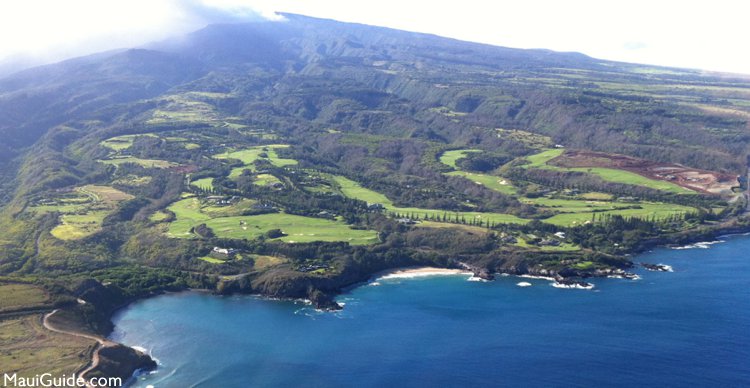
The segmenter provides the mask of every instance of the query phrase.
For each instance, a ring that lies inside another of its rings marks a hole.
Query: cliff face
[[[338,269],[329,273],[318,275],[310,273],[299,272],[288,266],[277,267],[261,272],[257,272],[235,277],[221,281],[216,289],[219,294],[244,293],[252,293],[272,297],[309,299],[316,307],[326,309],[336,309],[340,308],[333,299],[343,288],[368,280],[374,273],[393,268],[418,265],[435,265],[435,263],[422,262],[406,257],[395,261],[381,262],[375,267],[359,265],[351,260],[343,260],[336,263]]]
[[[88,372],[87,377],[120,377],[124,383],[131,378],[136,371],[141,370],[154,370],[157,366],[156,362],[148,356],[132,348],[117,344],[119,345],[104,347],[98,351],[99,363],[95,368]]]

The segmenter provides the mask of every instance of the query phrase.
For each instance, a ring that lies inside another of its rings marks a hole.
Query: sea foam
[[[713,241],[699,242],[695,243],[686,245],[685,246],[673,247],[671,249],[679,250],[690,249],[709,249],[711,245],[712,245],[725,242],[724,240],[717,240]]]

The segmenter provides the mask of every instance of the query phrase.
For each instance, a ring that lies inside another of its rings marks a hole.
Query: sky
[[[629,62],[750,74],[750,50],[746,41],[750,30],[746,21],[750,11],[750,3],[742,0],[514,0],[469,0],[451,1],[379,0],[375,1],[333,0],[7,0],[0,3],[0,65],[20,58],[32,62],[49,62],[116,48],[132,47],[192,31],[211,23],[248,21],[263,18],[282,21],[277,11],[435,34],[458,39],[516,48],[544,48],[559,51],[576,51],[598,58]]]

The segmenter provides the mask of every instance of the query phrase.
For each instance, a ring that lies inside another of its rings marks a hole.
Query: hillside
[[[160,291],[197,287],[222,292],[251,292],[284,297],[305,297],[330,308],[332,295],[380,270],[406,265],[467,266],[486,277],[495,272],[551,276],[563,281],[579,281],[591,276],[629,276],[627,254],[653,246],[747,227],[738,175],[744,175],[750,146],[750,80],[729,75],[604,61],[573,53],[502,48],[427,35],[285,14],[287,21],[213,25],[189,35],[139,48],[102,53],[20,72],[0,79],[1,195],[0,275],[6,280],[37,283],[54,294],[81,297],[71,284],[96,279],[121,301]],[[105,318],[113,304],[105,302],[75,307],[94,331],[106,331]]]

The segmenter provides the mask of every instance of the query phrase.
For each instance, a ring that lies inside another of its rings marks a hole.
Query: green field
[[[214,189],[213,182],[214,178],[210,177],[209,178],[205,178],[196,180],[189,183],[193,186],[194,186],[203,190],[211,191]]]
[[[453,150],[445,151],[439,158],[440,162],[444,164],[454,168],[458,168],[456,162],[461,159],[465,158],[469,153],[481,152],[481,150],[475,149],[460,149],[458,150]]]
[[[450,176],[460,176],[491,189],[507,195],[514,195],[517,193],[517,189],[507,180],[501,177],[486,174],[474,173],[463,171],[452,171],[444,174]]]
[[[669,182],[651,179],[632,172],[617,169],[607,168],[571,168],[567,170],[591,173],[597,175],[606,181],[643,186],[659,190],[680,194],[696,194],[691,190]]]
[[[532,155],[526,157],[529,163],[523,166],[529,168],[535,168],[566,171],[576,171],[590,173],[598,176],[605,181],[642,186],[673,193],[684,194],[694,194],[695,192],[670,182],[651,179],[628,171],[610,168],[602,168],[598,167],[586,168],[567,168],[555,166],[548,164],[549,161],[563,154],[565,149],[551,149]]]
[[[281,183],[282,183],[276,176],[269,174],[258,174],[253,182],[253,184],[260,186],[267,186],[272,184]]]
[[[222,160],[235,159],[240,160],[245,166],[233,168],[228,178],[234,179],[242,175],[244,170],[256,171],[253,163],[257,160],[266,160],[277,167],[283,167],[297,164],[297,160],[280,158],[275,150],[281,148],[288,148],[290,145],[278,144],[258,146],[236,151],[230,151],[220,154],[214,155],[213,158]]]
[[[44,305],[48,300],[47,294],[39,287],[27,284],[17,284],[0,284],[0,312],[21,308],[39,306]]]
[[[417,218],[432,217],[445,217],[452,220],[465,220],[469,222],[473,220],[496,223],[509,223],[522,224],[529,221],[509,214],[477,212],[458,212],[435,209],[429,209],[410,207],[396,207],[387,197],[382,194],[363,187],[358,183],[342,176],[332,176],[333,180],[337,183],[341,191],[345,196],[365,201],[372,204],[377,203],[382,204],[385,208],[387,212],[392,212],[404,216],[413,216]]]
[[[557,157],[564,153],[564,149],[558,148],[556,149],[549,149],[536,154],[524,157],[528,160],[528,164],[524,165],[524,167],[539,168],[549,168],[558,169],[555,167],[547,165],[548,161]]]
[[[183,199],[171,205],[168,209],[176,214],[176,220],[169,224],[168,236],[182,238],[191,238],[196,236],[189,231],[195,226],[204,223],[213,230],[219,238],[252,239],[260,236],[273,229],[280,229],[287,235],[279,239],[286,242],[342,241],[357,245],[374,243],[378,241],[377,233],[369,230],[358,230],[352,229],[343,222],[319,218],[306,217],[282,213],[277,213],[248,216],[238,216],[216,217],[208,214],[197,197]]]
[[[125,150],[131,147],[133,144],[135,137],[140,135],[124,135],[111,138],[105,140],[100,143],[103,146],[112,150],[117,151]]]
[[[51,234],[60,240],[77,240],[91,235],[99,231],[105,217],[112,213],[120,202],[134,198],[133,196],[111,187],[107,186],[87,185],[76,189],[65,196],[54,200],[48,204],[30,207],[28,211],[35,214],[41,214],[55,211],[61,213],[60,224],[51,230]]]
[[[517,190],[508,180],[501,177],[485,174],[468,172],[460,170],[456,163],[459,160],[465,157],[470,153],[481,152],[481,150],[475,149],[460,149],[458,150],[452,150],[444,152],[440,157],[440,162],[455,169],[456,170],[443,174],[449,176],[460,176],[479,184],[483,185],[491,189],[505,194],[512,195],[516,194]]]
[[[638,218],[649,219],[654,216],[658,219],[663,219],[676,214],[682,214],[696,210],[689,207],[674,204],[658,203],[646,203],[642,202],[637,204],[641,208],[631,209],[623,209],[593,213],[589,212],[558,214],[549,218],[541,220],[544,222],[562,226],[573,226],[582,224],[591,221],[594,214],[598,217],[605,215],[619,215],[625,217],[634,217]]]
[[[136,164],[146,168],[157,168],[162,169],[166,168],[175,167],[179,165],[173,162],[162,160],[148,159],[144,159],[128,156],[124,157],[109,159],[97,160],[102,163],[107,164],[118,166],[123,164],[130,163]]]
[[[181,121],[194,123],[196,122],[211,123],[219,121],[219,116],[214,106],[203,101],[206,99],[220,99],[225,97],[216,97],[205,95],[196,94],[196,92],[190,92],[186,93],[166,96],[160,99],[160,108],[153,110],[152,117],[146,122],[149,124],[159,124],[168,122]]]
[[[213,264],[223,264],[227,261],[215,258],[208,256],[203,256],[205,257],[200,257],[197,259]]]
[[[513,245],[524,248],[529,248],[537,250],[547,251],[568,252],[577,251],[581,249],[580,247],[570,243],[562,243],[556,246],[552,245],[544,245],[542,246],[532,245],[522,238],[517,238],[517,242]]]
[[[40,314],[33,314],[22,317],[0,320],[0,365],[5,373],[16,372],[19,378],[23,376],[31,378],[48,372],[53,376],[69,376],[74,372],[87,364],[89,353],[95,344],[95,341],[79,337],[52,332],[42,327]]]

